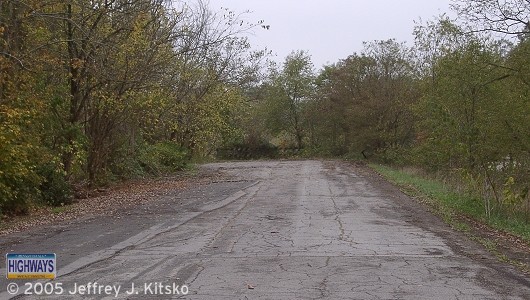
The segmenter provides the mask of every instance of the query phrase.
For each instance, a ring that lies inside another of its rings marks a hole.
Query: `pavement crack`
[[[199,269],[194,277],[194,278],[187,284],[191,286],[198,278],[200,275],[205,269],[206,268],[202,265],[197,265],[198,269]]]
[[[340,215],[337,215],[335,219],[335,220],[339,225],[339,229],[340,233],[339,236],[339,240],[345,241],[344,240],[345,232],[343,224],[340,218]]]
[[[318,287],[318,289],[320,293],[320,298],[324,298],[329,297],[330,293],[331,294],[328,289],[328,277],[325,277],[320,283]]]
[[[288,271],[284,266],[283,264],[279,264],[280,269],[285,272],[289,272]]]

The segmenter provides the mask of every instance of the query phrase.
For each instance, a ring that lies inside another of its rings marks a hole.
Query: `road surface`
[[[209,164],[202,167],[203,172],[220,172],[224,179],[174,192],[146,205],[127,210],[116,216],[89,217],[69,223],[2,237],[0,248],[4,253],[57,253],[59,277],[50,283],[61,283],[62,294],[45,297],[17,296],[23,299],[126,299],[424,299],[530,299],[530,280],[510,266],[501,264],[477,245],[451,229],[389,184],[365,170],[339,161],[257,161]],[[0,299],[10,299],[6,289],[8,283],[15,282],[20,286],[19,294],[26,288],[24,280],[8,281],[4,277],[0,282]],[[109,291],[94,288],[95,283]],[[0,272],[6,273],[4,261]]]

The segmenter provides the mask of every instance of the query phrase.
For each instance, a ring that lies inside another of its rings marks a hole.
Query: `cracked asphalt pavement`
[[[184,285],[189,287],[188,295],[135,295],[119,294],[120,299],[448,299],[530,299],[530,279],[511,266],[499,262],[477,244],[451,229],[397,189],[365,168],[338,161],[263,161],[218,163],[201,166],[203,172],[222,173],[222,179],[176,191],[148,204],[129,209],[116,216],[94,216],[47,228],[36,229],[3,237],[0,243],[2,253],[57,253],[59,282],[66,288],[90,282],[128,287],[149,282]],[[63,295],[43,297],[37,299],[114,299],[114,295]],[[0,299],[10,299],[5,288],[9,281],[4,277],[0,282]],[[6,273],[4,261],[0,271]],[[23,299],[35,297],[18,295]]]

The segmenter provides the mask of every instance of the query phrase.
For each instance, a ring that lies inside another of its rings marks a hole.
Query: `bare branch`
[[[10,59],[14,61],[23,69],[27,71],[33,72],[33,71],[25,66],[22,60],[15,56],[9,53],[1,51],[0,54],[1,55]]]

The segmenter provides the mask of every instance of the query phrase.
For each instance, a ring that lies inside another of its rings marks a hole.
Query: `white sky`
[[[256,29],[250,39],[253,46],[257,48],[265,47],[277,54],[276,61],[281,62],[293,50],[307,50],[312,57],[313,63],[317,69],[328,63],[333,63],[363,49],[362,41],[385,40],[393,37],[398,41],[406,41],[409,46],[413,44],[413,34],[414,20],[427,20],[443,13],[448,13],[451,0],[209,0],[211,8],[217,12],[222,6],[239,13],[249,9],[251,13],[244,18],[250,21],[264,20],[266,24],[271,25],[270,30],[260,30]]]

